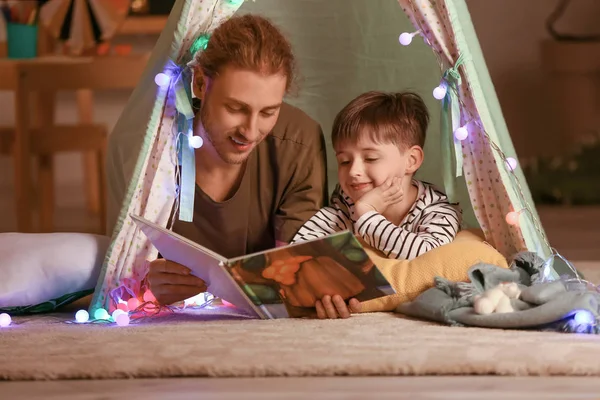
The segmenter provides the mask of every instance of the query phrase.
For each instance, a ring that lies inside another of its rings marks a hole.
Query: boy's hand
[[[361,309],[361,303],[356,299],[352,298],[347,306],[342,297],[338,295],[331,296],[325,295],[322,300],[318,300],[315,305],[318,318],[323,319],[331,318],[330,319],[342,318],[344,319],[350,317],[351,313],[358,313]]]
[[[404,192],[401,184],[403,178],[393,177],[387,179],[384,183],[363,195],[356,203],[355,206],[356,211],[359,217],[370,211],[375,211],[380,214],[383,214],[389,206],[401,202],[403,198]]]

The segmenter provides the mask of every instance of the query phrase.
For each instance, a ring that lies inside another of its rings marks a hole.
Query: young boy
[[[462,214],[457,206],[449,203],[446,195],[430,184],[412,179],[425,158],[423,150],[429,118],[426,106],[419,96],[411,92],[397,93],[368,92],[357,97],[341,110],[335,118],[332,131],[332,142],[337,158],[339,184],[332,196],[330,207],[324,207],[301,227],[292,242],[310,240],[347,229],[352,231],[372,247],[381,251],[386,257],[410,260],[432,249],[451,242],[454,238],[461,224]]]

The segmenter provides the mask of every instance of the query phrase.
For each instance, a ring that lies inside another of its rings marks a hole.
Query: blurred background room
[[[45,27],[36,8],[37,2],[19,1],[20,6],[30,2],[30,9],[23,8],[19,17],[6,12],[5,0],[0,0],[5,20],[9,18],[6,34],[0,33],[0,232],[21,231],[41,232],[56,231],[104,233],[105,187],[102,166],[106,141],[147,63],[149,54],[158,38],[174,0],[114,0],[115,24],[103,24],[104,29],[116,29],[110,42],[102,42],[93,37],[79,38],[70,48],[63,43],[78,30],[64,31],[64,18],[77,18],[69,12],[59,21],[46,14],[54,31]],[[599,118],[600,70],[600,0],[467,0],[473,23],[521,165],[550,241],[568,259],[580,261],[600,261],[600,247],[595,243],[600,235],[600,122]],[[373,74],[402,74],[404,69],[392,70],[385,66],[400,63],[400,68],[423,71],[424,76],[413,76],[401,84],[432,85],[440,72],[433,56],[428,54],[413,59],[396,41],[400,33],[413,30],[407,18],[398,8],[396,0],[328,0],[327,6],[313,0],[259,0],[242,5],[241,12],[259,12],[281,23],[293,8],[313,9],[336,14],[344,2],[362,3],[373,15],[348,16],[346,41],[339,47],[351,46],[361,25],[377,22],[382,30],[369,39],[385,42],[386,62],[373,64]],[[13,150],[22,129],[29,129],[31,140],[25,145],[32,156],[27,160],[17,159]],[[291,36],[293,44],[299,52],[320,51],[312,36]],[[332,101],[331,109],[338,109],[350,99],[337,97],[333,88],[331,99],[310,99],[306,96],[289,100],[301,106],[309,101]],[[38,65],[27,69],[20,78],[14,74],[14,62],[33,56]],[[299,64],[306,84],[310,86],[319,65]],[[25,205],[18,193],[29,183],[33,194]],[[420,54],[431,51],[422,41],[409,51]],[[353,77],[349,69],[334,85],[346,85]],[[327,135],[331,122],[311,114],[321,123]],[[31,216],[30,222],[19,227],[19,219],[26,220],[25,213]],[[16,179],[19,173],[33,177],[31,181]],[[432,106],[432,114],[439,114],[439,107]],[[283,30],[295,31],[296,27],[290,25]],[[439,124],[439,115],[431,120]]]

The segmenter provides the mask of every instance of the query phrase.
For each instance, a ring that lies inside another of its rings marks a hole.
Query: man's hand
[[[323,319],[327,319],[346,318],[350,317],[351,313],[358,313],[361,309],[361,305],[359,301],[352,298],[347,306],[342,297],[338,295],[331,296],[325,295],[322,300],[316,302],[315,306],[316,308],[318,318]]]
[[[383,214],[389,206],[401,202],[403,198],[404,192],[401,184],[403,179],[397,177],[387,178],[385,182],[366,193],[356,202],[355,207],[358,217],[370,211],[375,211],[380,214]]]
[[[167,305],[193,297],[207,290],[206,283],[201,279],[191,274],[191,272],[188,268],[177,263],[162,259],[153,260],[149,265],[148,280],[150,287],[152,293],[161,305]]]

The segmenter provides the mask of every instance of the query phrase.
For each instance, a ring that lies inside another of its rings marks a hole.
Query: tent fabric
[[[537,216],[534,209],[528,214],[532,219],[522,216],[519,227],[508,226],[504,220],[506,212],[522,210],[531,196],[518,168],[515,176],[504,168],[503,156],[490,147],[490,139],[509,156],[516,157],[464,0],[398,0],[405,14],[395,2],[380,0],[259,0],[242,4],[238,13],[257,13],[272,19],[291,39],[302,75],[300,95],[285,99],[304,110],[322,125],[324,132],[329,132],[335,115],[351,98],[367,90],[413,90],[422,95],[431,112],[431,123],[425,148],[426,160],[418,174],[419,178],[444,187],[444,171],[457,165],[443,164],[441,155],[449,148],[459,147],[462,158],[462,176],[454,176],[452,185],[461,204],[468,226],[482,227],[488,241],[508,257],[521,250],[536,251],[544,257],[549,254],[543,230],[534,226]],[[113,197],[109,199],[109,209],[120,210],[119,215],[109,213],[109,222],[114,233],[90,309],[113,307],[119,296],[142,296],[146,262],[156,257],[156,251],[127,215],[134,212],[165,227],[176,198],[177,133],[173,128],[176,111],[173,94],[158,89],[153,81],[155,75],[171,65],[182,65],[190,59],[189,48],[196,38],[211,31],[221,22],[236,12],[240,2],[225,0],[177,0],[145,73],[111,135],[107,177]],[[445,137],[440,133],[442,103],[432,97],[432,89],[439,84],[441,76],[454,65],[461,54],[463,63],[458,69],[461,83],[457,88],[458,97],[464,106],[460,121],[451,121],[454,125],[469,122],[470,136],[456,147],[451,133]],[[408,48],[398,45],[398,34],[418,29],[431,47],[415,39]],[[327,136],[330,190],[337,183],[333,152]],[[521,190],[515,183],[515,177],[521,182]]]
[[[184,67],[183,62],[190,60],[189,50],[196,38],[203,33],[210,33],[225,19],[234,14],[239,5],[228,1],[200,0],[178,0],[174,6],[165,29],[158,42],[148,68],[130,99],[111,136],[109,156],[107,160],[107,180],[112,187],[110,191],[118,196],[109,199],[109,209],[120,209],[119,216],[109,215],[110,220],[117,218],[110,247],[103,265],[90,307],[90,312],[101,307],[111,311],[119,300],[143,295],[143,278],[147,271],[147,261],[157,258],[157,251],[130,218],[130,214],[139,215],[162,226],[166,226],[176,197],[177,183],[174,178],[177,165],[177,143],[179,136],[177,130],[175,97],[172,91],[158,87],[153,80],[158,73]],[[117,193],[123,193],[127,182],[130,182],[123,199]],[[122,202],[121,208],[114,204]],[[137,159],[136,166],[131,164]]]
[[[457,9],[453,1],[444,2],[399,0],[400,4],[413,23],[425,37],[431,47],[438,56],[443,70],[451,69],[461,56],[464,61],[459,69],[461,76],[460,82],[455,88],[449,87],[446,101],[457,102],[460,106],[458,118],[453,115],[452,129],[448,134],[449,141],[443,140],[441,144],[445,149],[451,149],[458,143],[460,154],[471,202],[476,216],[488,242],[507,257],[527,248],[523,234],[528,237],[530,245],[537,249],[541,247],[541,238],[534,236],[529,229],[529,222],[521,217],[518,226],[508,225],[504,219],[509,212],[522,210],[525,206],[514,196],[509,196],[507,190],[512,189],[513,184],[510,180],[505,154],[496,151],[490,142],[496,143],[498,134],[490,118],[490,112],[486,105],[486,98],[491,97],[489,92],[484,95],[478,77],[473,69],[471,51],[465,40],[465,35],[457,17]],[[469,136],[461,142],[452,136],[453,130],[464,125],[468,126]],[[453,166],[446,162],[445,171],[451,171]],[[452,94],[454,88],[458,94]]]
[[[457,40],[459,49],[468,49],[471,61],[465,64],[465,74],[470,87],[480,120],[492,142],[500,149],[505,156],[517,159],[516,153],[488,70],[466,4],[464,0],[449,3],[448,8],[454,20],[454,24],[461,27]],[[513,210],[523,212],[520,221],[520,233],[523,237],[527,249],[536,253],[545,260],[549,258],[553,252],[542,226],[524,175],[522,169],[518,167],[512,171],[506,168],[505,157],[499,157],[500,153],[494,150],[493,154],[497,165],[503,166],[499,170],[504,189],[512,204]],[[555,263],[553,256],[550,262],[554,264],[554,269],[551,276],[556,277],[560,274],[572,274],[572,269],[565,263]]]

